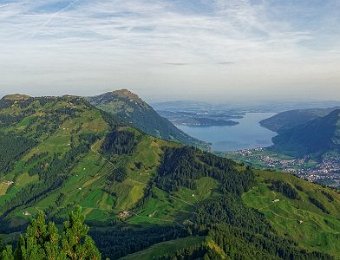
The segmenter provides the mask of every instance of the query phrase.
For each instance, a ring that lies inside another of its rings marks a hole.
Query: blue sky
[[[227,101],[273,99],[340,99],[340,13],[340,1],[336,0],[148,0],[62,0],[32,0],[26,1],[0,0],[0,95],[17,92],[39,95],[60,95],[65,93],[84,95],[90,95],[121,88],[128,88],[150,99],[191,99]]]

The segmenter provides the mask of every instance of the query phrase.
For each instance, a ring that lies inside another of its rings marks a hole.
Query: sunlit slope
[[[340,196],[338,191],[333,190],[310,183],[289,174],[278,173],[265,171],[257,171],[257,184],[248,192],[244,194],[242,198],[247,206],[255,208],[265,215],[270,222],[272,226],[281,236],[289,238],[295,241],[301,246],[306,249],[327,252],[336,255],[340,253]]]
[[[76,204],[82,205],[89,220],[94,219],[106,220],[115,218],[115,212],[131,209],[143,195],[144,189],[148,182],[149,178],[155,174],[161,152],[162,141],[143,135],[134,129],[123,127],[113,120],[105,118],[104,114],[81,99],[76,97],[50,98],[28,98],[23,101],[15,98],[2,100],[2,108],[0,113],[2,149],[7,155],[1,155],[0,194],[1,214],[7,219],[26,219],[35,214],[37,210],[48,209],[49,214],[63,216],[69,208]],[[128,154],[118,152],[114,155],[105,154],[102,147],[107,135],[113,131],[118,136],[122,133],[130,133],[133,138],[133,152]],[[120,168],[124,170],[126,175],[120,182],[109,183],[115,171]]]
[[[132,128],[124,126],[118,119],[95,108],[81,98],[68,96],[58,98],[54,97],[32,98],[26,96],[16,95],[4,98],[1,102],[0,125],[2,148],[9,156],[2,154],[1,158],[0,187],[0,213],[2,217],[2,225],[14,228],[23,224],[40,210],[46,210],[51,217],[64,218],[69,210],[77,204],[82,206],[88,221],[107,223],[128,219],[132,223],[158,223],[169,224],[182,213],[188,214],[188,204],[193,205],[197,200],[206,198],[208,193],[201,196],[203,186],[210,185],[211,181],[197,180],[198,186],[197,197],[192,197],[193,191],[184,189],[171,194],[152,186],[154,191],[166,199],[162,202],[151,197],[146,203],[147,207],[137,213],[135,209],[143,199],[149,184],[155,177],[165,149],[179,146],[178,144],[164,141],[144,134]],[[177,199],[179,204],[174,206],[171,202]],[[214,180],[210,186],[216,185]]]
[[[168,120],[162,117],[148,104],[135,94],[125,89],[123,89],[88,98],[86,99],[95,106],[119,118],[129,125],[130,123],[134,127],[150,135],[166,140],[180,142],[187,145],[197,146],[207,148],[208,144],[194,138],[181,131]]]
[[[336,258],[340,256],[340,248],[338,242],[340,238],[340,195],[337,191],[307,182],[292,175],[267,171],[256,171],[256,184],[247,192],[242,195],[242,200],[246,206],[258,210],[270,224],[279,236],[288,240],[309,252],[316,251],[327,253]],[[224,250],[220,245],[216,237],[209,233],[204,236],[198,236],[164,242],[154,245],[147,249],[130,255],[123,259],[149,259],[156,256],[179,255],[185,255],[186,250],[196,252],[205,249],[207,255],[212,255],[220,259],[227,259],[232,258],[232,253]],[[164,223],[171,220],[173,209],[166,204],[166,194],[155,190],[156,197],[148,202],[141,214],[130,219],[130,223],[142,224],[147,223],[152,219],[158,224]],[[190,209],[194,211],[195,200],[192,196],[194,191],[187,189],[182,189],[173,199],[170,205],[175,205],[176,210],[184,211]],[[207,198],[211,196],[218,197],[218,183],[208,178],[201,178],[199,182],[204,191],[210,191],[205,194]],[[241,237],[232,233],[228,235],[231,241],[236,240],[244,249],[252,246],[251,241],[237,240]],[[167,210],[165,215],[157,207]],[[273,257],[262,252],[262,257]],[[253,253],[257,250],[255,246]],[[254,223],[255,226],[261,223]],[[309,259],[314,259],[311,255]],[[159,218],[154,217],[158,214]],[[187,243],[186,247],[182,246]]]

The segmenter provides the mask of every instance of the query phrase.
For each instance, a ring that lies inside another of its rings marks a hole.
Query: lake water
[[[247,113],[242,119],[234,120],[239,122],[239,124],[234,126],[222,126],[200,127],[192,127],[179,125],[177,127],[186,133],[194,137],[212,144],[212,151],[234,151],[262,147],[266,147],[272,145],[272,139],[276,134],[276,133],[260,126],[259,122],[274,115],[273,113]]]

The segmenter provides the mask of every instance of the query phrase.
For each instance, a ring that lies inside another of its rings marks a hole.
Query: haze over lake
[[[276,134],[276,133],[260,126],[259,122],[274,115],[274,113],[247,113],[242,119],[234,120],[239,122],[239,124],[234,126],[222,126],[200,127],[192,127],[180,125],[176,126],[186,133],[194,137],[212,144],[212,151],[235,151],[244,149],[248,149],[260,147],[266,147],[272,145],[272,139]]]

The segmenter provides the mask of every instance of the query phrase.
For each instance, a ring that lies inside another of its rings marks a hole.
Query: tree
[[[20,236],[18,246],[14,254],[16,259],[65,259],[59,251],[59,237],[58,230],[53,222],[46,224],[45,216],[43,212],[39,212],[37,217],[28,227],[26,233]]]
[[[17,249],[13,252],[12,246],[8,246],[3,249],[1,255],[1,259],[8,260],[16,259],[20,260],[41,259],[61,260],[72,259],[87,259],[96,260],[101,258],[100,253],[96,247],[91,237],[87,235],[89,228],[84,223],[85,218],[81,213],[81,209],[77,208],[75,211],[70,213],[69,220],[64,223],[64,228],[61,235],[59,234],[58,229],[53,222],[46,223],[46,219],[43,212],[39,212],[37,218],[33,220],[31,224],[27,227],[26,233],[21,235],[19,239]]]
[[[100,259],[100,253],[96,247],[94,242],[91,237],[87,235],[89,230],[89,229],[84,223],[85,218],[81,213],[81,209],[78,207],[75,211],[70,213],[69,220],[64,223],[64,227],[62,243],[62,251],[66,253],[67,258],[72,259]]]
[[[7,260],[14,260],[14,258],[13,251],[11,246],[6,246],[8,247],[5,247],[0,255],[0,259]]]

